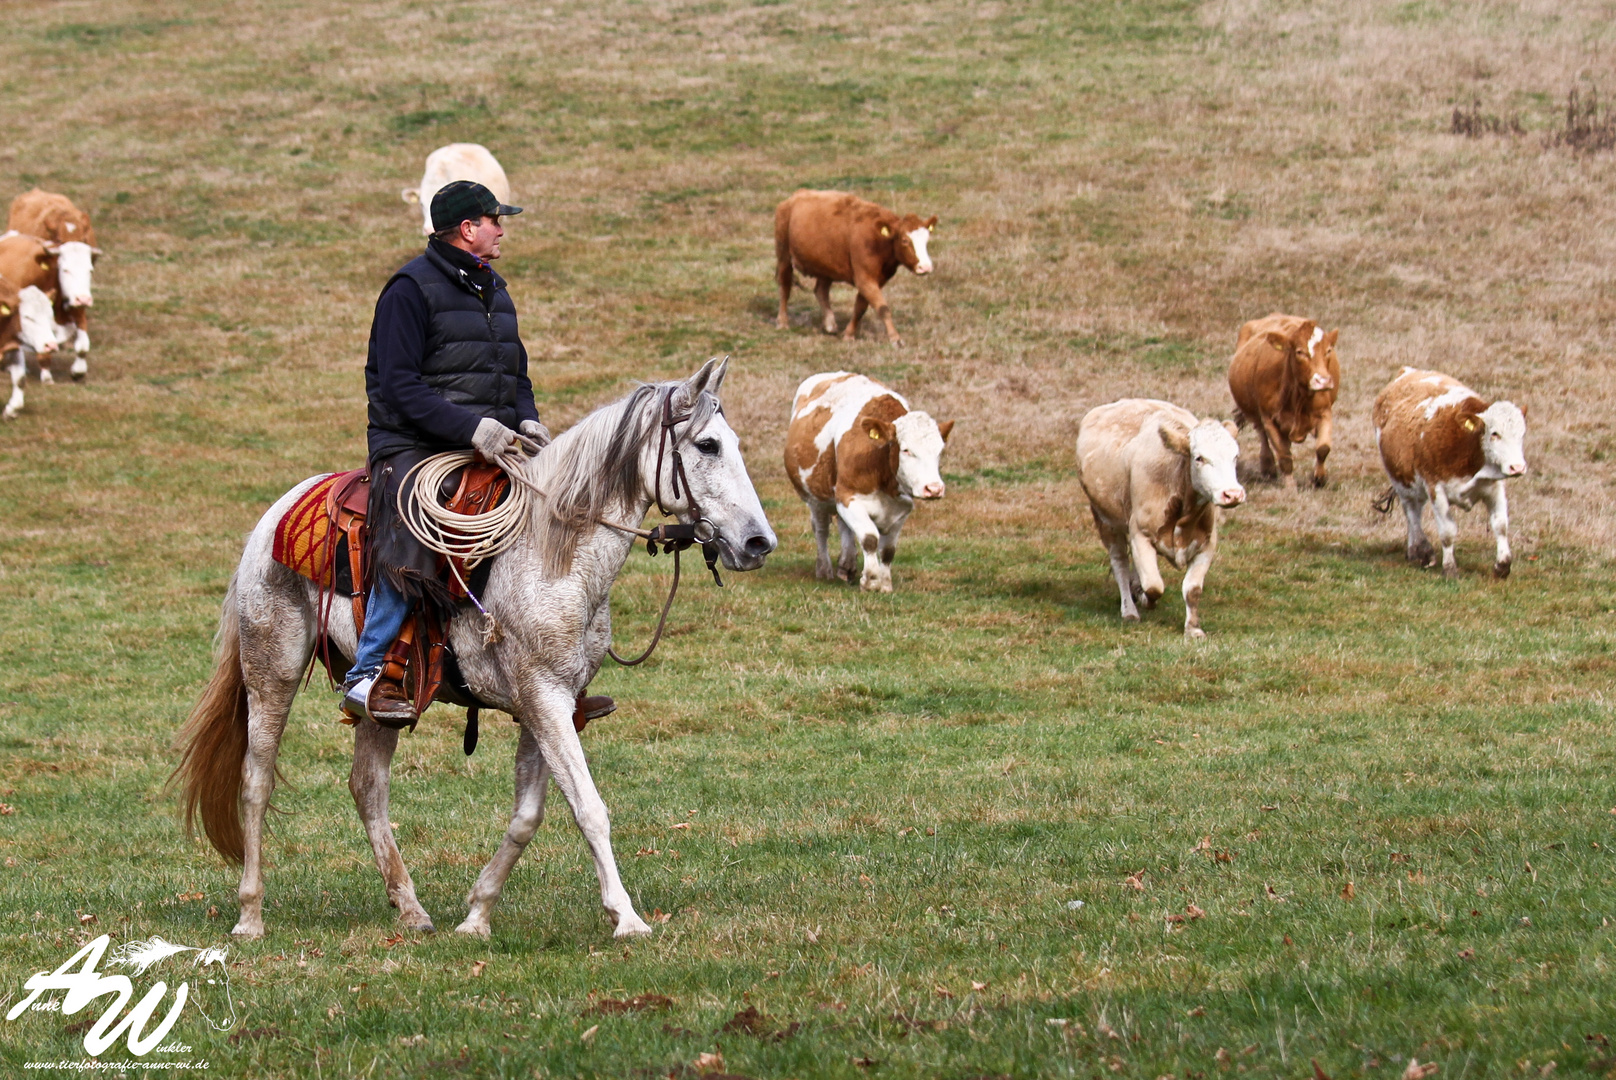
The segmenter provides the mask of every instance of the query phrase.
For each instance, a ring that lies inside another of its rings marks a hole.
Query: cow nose
[[[1327,390],[1333,387],[1334,383],[1332,379],[1326,374],[1321,373],[1312,375],[1311,384],[1312,389],[1317,390]]]
[[[925,485],[919,493],[921,498],[926,499],[934,499],[943,497],[945,490],[945,484],[942,482],[933,482]]]
[[[92,298],[88,295],[82,295],[73,298],[71,306],[78,307],[88,307],[92,306]]]
[[[749,536],[743,544],[743,549],[746,555],[753,558],[763,558],[772,552],[776,546],[776,541],[772,538],[760,533]]]
[[[924,262],[919,264],[918,264],[915,271],[917,275],[922,275],[929,274],[932,270],[932,264],[929,262]]]
[[[1245,501],[1246,494],[1242,486],[1229,489],[1225,489],[1221,494],[1221,505],[1228,507],[1239,505]]]
[[[42,355],[52,353],[57,350],[57,343],[53,341],[46,341],[38,348],[37,353]]]
[[[1521,476],[1525,474],[1527,470],[1525,463],[1517,463],[1509,466],[1506,473],[1511,476]]]

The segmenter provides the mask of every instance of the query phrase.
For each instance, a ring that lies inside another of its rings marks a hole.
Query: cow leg
[[[1277,464],[1278,474],[1284,489],[1291,490],[1295,489],[1294,463],[1289,432],[1280,428],[1273,418],[1264,417],[1260,423],[1272,448],[1272,455]]]
[[[41,385],[50,385],[54,383],[54,377],[50,365],[50,353],[36,353],[31,349],[25,350],[19,348],[19,353],[28,356],[33,356],[39,369],[39,377]]]
[[[1489,521],[1496,543],[1496,554],[1493,575],[1500,579],[1508,578],[1511,570],[1512,555],[1508,537],[1508,510],[1504,482],[1478,484],[1476,494],[1489,510]]]
[[[822,315],[822,325],[825,333],[833,335],[837,332],[836,320],[830,298],[831,280],[827,278],[817,278],[814,291],[820,306]]]
[[[810,501],[809,507],[817,554],[816,558],[815,577],[819,580],[832,580],[836,577],[828,551],[829,533],[832,521],[836,516],[832,505],[817,501]]]
[[[1259,439],[1259,452],[1258,467],[1259,475],[1265,479],[1273,479],[1277,477],[1273,448],[1275,435],[1270,434],[1270,422],[1259,414],[1254,419],[1254,426]]]
[[[907,513],[897,516],[886,531],[879,533],[877,554],[890,591],[892,568],[895,557],[896,547],[901,530],[907,518]]]
[[[26,373],[26,366],[21,349],[11,352],[12,360],[8,367],[11,378],[12,388],[10,397],[1,416],[6,420],[14,420],[24,406],[24,395],[23,386]]]
[[[861,292],[855,296],[854,306],[850,322],[841,335],[844,340],[851,341],[856,339],[859,325],[869,305],[864,295]]]
[[[867,511],[855,503],[848,505],[837,502],[837,513],[844,526],[844,541],[847,533],[851,534],[864,554],[862,575],[859,582],[861,590],[890,593],[892,589],[890,566],[883,564],[879,557],[879,531]],[[846,557],[846,548],[844,544],[844,560]]]
[[[456,930],[486,937],[490,932],[490,915],[500,896],[511,871],[542,822],[546,794],[550,779],[550,771],[534,735],[527,725],[522,725],[515,763],[515,804],[506,835],[494,856],[485,867],[467,898],[469,909],[468,916]]]
[[[894,346],[901,346],[903,342],[892,319],[890,307],[884,297],[880,283],[872,279],[867,279],[854,282],[860,295],[883,323],[888,340]]]
[[[1129,541],[1133,558],[1134,572],[1138,579],[1143,593],[1142,603],[1147,610],[1153,609],[1165,589],[1158,562],[1156,550],[1149,537],[1137,529],[1129,527]]]
[[[855,579],[855,566],[860,548],[858,537],[841,516],[839,506],[832,510],[836,517],[839,533],[839,547],[836,577],[851,584]]]
[[[1331,451],[1333,423],[1332,416],[1327,414],[1319,419],[1315,431],[1315,447],[1316,459],[1313,482],[1316,489],[1326,486],[1327,478],[1325,462]]]
[[[1409,494],[1394,488],[1405,514],[1407,530],[1407,539],[1405,552],[1407,561],[1424,567],[1432,564],[1433,550],[1426,537],[1421,521],[1424,505],[1426,500],[1423,492],[1417,488]]]
[[[1091,504],[1091,512],[1101,540],[1107,551],[1111,567],[1121,597],[1121,618],[1125,621],[1138,621],[1140,617],[1136,605],[1136,584],[1133,571],[1130,565],[1128,543],[1125,533],[1119,535]]]
[[[1442,549],[1442,569],[1445,577],[1457,577],[1459,572],[1457,566],[1454,551],[1457,528],[1445,486],[1439,483],[1435,485],[1432,493],[1432,506],[1440,544]]]
[[[1199,605],[1203,590],[1204,580],[1216,550],[1209,546],[1200,549],[1191,559],[1182,584],[1182,590],[1186,608],[1185,637],[1191,639],[1200,639],[1206,636],[1200,626]]]
[[[390,904],[399,910],[398,922],[409,930],[431,932],[435,929],[431,919],[418,901],[412,879],[398,849],[389,818],[390,769],[399,734],[397,730],[383,728],[372,721],[364,720],[355,725],[354,760],[349,779],[349,787],[373,850],[374,859],[383,878]]]
[[[792,290],[794,279],[792,264],[788,258],[777,262],[777,279],[780,295],[779,311],[777,318],[777,328],[784,330],[789,328],[788,303]]]

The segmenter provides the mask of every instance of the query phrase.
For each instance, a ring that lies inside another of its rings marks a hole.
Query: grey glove
[[[546,446],[552,441],[551,433],[542,422],[535,420],[523,420],[519,426],[519,430],[522,435],[528,437],[539,448]]]
[[[472,437],[472,447],[487,463],[494,464],[511,449],[518,437],[514,431],[492,418],[482,418],[479,423]]]

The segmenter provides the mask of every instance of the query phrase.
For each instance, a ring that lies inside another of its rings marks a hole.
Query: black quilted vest
[[[428,325],[421,374],[431,388],[446,399],[482,417],[490,417],[515,430],[519,421],[516,406],[521,359],[517,315],[502,278],[495,272],[486,305],[469,286],[461,283],[459,270],[430,248],[401,268],[388,285],[399,277],[409,277],[419,286],[427,307]],[[468,449],[439,445],[381,399],[376,387],[367,385],[372,458],[412,449]],[[374,380],[377,364],[374,326],[368,347],[367,382]]]

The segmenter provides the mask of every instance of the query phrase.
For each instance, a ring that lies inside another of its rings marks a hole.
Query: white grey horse
[[[476,698],[513,715],[521,726],[515,766],[515,808],[503,842],[474,885],[460,932],[488,936],[490,915],[509,873],[541,822],[548,780],[554,775],[594,856],[603,901],[619,937],[650,933],[622,885],[612,851],[607,810],[592,780],[572,719],[575,698],[592,680],[610,643],[609,590],[632,550],[636,537],[604,523],[636,527],[656,499],[687,525],[703,519],[716,531],[723,564],[731,570],[758,569],[777,544],[720,405],[719,390],[728,364],[714,359],[685,381],[640,386],[626,398],[590,413],[525,466],[527,479],[541,491],[522,539],[495,560],[481,599],[500,629],[495,642],[485,645],[481,617],[469,608],[452,622],[448,641]],[[188,824],[197,814],[214,848],[243,866],[237,936],[263,935],[262,825],[275,779],[278,748],[293,699],[315,650],[320,596],[315,584],[271,559],[275,526],[315,477],[282,496],[255,527],[223,603],[215,673],[180,736],[184,755],[175,777],[183,782]],[[355,756],[349,785],[400,924],[412,930],[432,931],[432,919],[421,906],[388,822],[389,774],[398,734],[366,720],[355,727]],[[351,657],[357,640],[349,604],[332,604],[328,629],[332,646]]]

